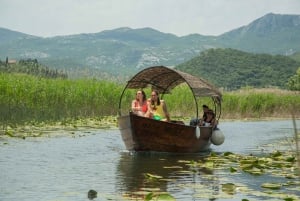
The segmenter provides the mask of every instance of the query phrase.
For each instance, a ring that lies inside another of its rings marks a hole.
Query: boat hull
[[[119,128],[121,132],[122,138],[127,149],[131,151],[152,151],[165,152],[188,153],[194,153],[204,151],[208,149],[210,145],[210,139],[212,132],[212,127],[200,127],[200,135],[197,136],[197,130],[195,126],[184,125],[183,123],[179,122],[167,122],[155,120],[149,118],[138,116],[132,113],[128,115],[118,117]]]

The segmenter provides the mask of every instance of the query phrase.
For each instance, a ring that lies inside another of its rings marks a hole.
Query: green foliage
[[[298,94],[290,93],[286,92],[286,93],[275,91],[261,90],[263,91],[249,90],[242,91],[235,91],[237,92],[224,93],[223,98],[223,117],[227,117],[238,118],[244,117],[253,118],[261,118],[265,117],[278,116],[283,117],[287,115],[291,115],[292,111],[296,114],[300,115],[299,114],[300,102],[300,97]],[[236,113],[236,116],[232,115]]]
[[[89,80],[77,80],[49,79],[36,77],[27,75],[0,73],[0,89],[1,93],[0,100],[0,104],[1,122],[18,122],[35,120],[39,121],[52,120],[61,120],[65,118],[95,117],[99,116],[103,116],[107,114],[117,114],[118,97],[121,91],[121,87],[119,85],[105,81]]]
[[[287,84],[288,89],[294,91],[300,91],[300,67],[299,67],[296,73],[296,75],[291,76],[288,81]]]
[[[201,77],[205,78],[219,87],[223,87],[224,89],[233,90],[241,88],[241,87],[250,86],[258,88],[273,86],[284,88],[288,78],[294,74],[300,63],[288,57],[279,55],[275,56],[264,54],[256,54],[248,53],[232,49],[210,49],[203,52],[199,56],[177,66],[176,69]]]
[[[54,121],[63,121],[66,119],[91,118],[105,116],[116,116],[119,111],[119,102],[124,86],[115,82],[103,81],[92,79],[80,79],[76,80],[60,79],[49,79],[22,74],[4,73],[0,73],[0,123],[10,123]],[[266,91],[260,92],[248,87],[246,90],[228,93],[224,93],[223,97],[222,112],[221,118],[232,118],[251,117],[256,118],[278,116],[283,117],[291,114],[292,109],[296,116],[300,114],[300,96],[296,93],[276,91]],[[202,110],[201,105],[206,104],[212,108],[214,104],[210,98],[200,98],[195,101],[188,86],[184,84],[175,88],[171,94],[167,94],[162,97],[166,102],[167,106],[172,118],[181,117],[196,118],[196,102],[199,108],[198,116],[202,116]],[[122,114],[126,114],[130,109],[132,100],[134,99],[136,90],[125,90],[122,99],[121,108]],[[150,89],[146,89],[145,91],[149,99]]]

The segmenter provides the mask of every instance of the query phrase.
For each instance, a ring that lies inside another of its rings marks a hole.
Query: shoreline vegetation
[[[135,96],[135,90],[126,90],[122,99],[121,110],[118,109],[120,95],[124,88],[124,83],[118,83],[110,81],[102,81],[94,79],[80,79],[76,80],[64,79],[50,79],[23,74],[9,73],[0,73],[0,111],[1,115],[0,120],[0,135],[17,136],[41,136],[45,130],[56,130],[60,129],[75,130],[81,128],[116,128],[117,124],[116,119],[120,111],[123,114],[129,111],[131,101]],[[245,120],[262,120],[285,119],[300,119],[300,92],[284,90],[274,88],[260,89],[246,87],[237,91],[223,91],[222,111],[220,122],[224,121]],[[191,92],[186,84],[173,89],[172,94],[166,94],[163,98],[167,103],[172,119],[180,119],[187,122],[192,118],[196,117],[196,106]],[[210,98],[200,98],[197,103],[199,108],[198,116],[201,116],[202,110],[201,105],[206,104],[212,107],[213,105]],[[150,90],[146,88],[145,92],[149,96]]]

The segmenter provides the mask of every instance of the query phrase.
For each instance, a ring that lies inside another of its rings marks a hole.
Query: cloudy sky
[[[246,25],[270,12],[278,14],[295,14],[300,15],[300,0],[49,0],[0,0],[0,27],[33,35],[47,37],[59,35],[66,35],[84,33],[94,33],[121,27],[139,28],[150,27],[165,33],[170,33],[180,36],[196,33],[204,35],[218,35],[236,28]]]

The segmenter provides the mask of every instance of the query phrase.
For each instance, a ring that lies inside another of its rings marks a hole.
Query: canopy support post
[[[129,83],[127,83],[127,84],[123,90],[119,100],[119,106],[118,111],[118,115],[121,116],[121,106],[122,98],[125,92],[125,90],[126,90]]]

